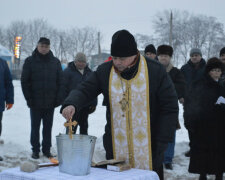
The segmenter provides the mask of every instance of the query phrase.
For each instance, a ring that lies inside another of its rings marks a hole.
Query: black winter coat
[[[169,72],[170,78],[171,78],[173,83],[174,83],[175,88],[178,98],[178,99],[183,98],[184,98],[185,94],[185,90],[186,86],[184,85],[186,85],[185,81],[184,76],[180,70],[175,67],[173,67]]]
[[[14,102],[14,87],[13,87],[11,74],[9,68],[5,60],[0,59],[0,112],[3,112],[5,109],[5,104],[13,104]]]
[[[191,84],[193,82],[199,79],[201,79],[204,73],[204,71],[206,63],[204,59],[201,59],[201,60],[197,69],[196,69],[194,65],[191,61],[190,59],[187,63],[188,64],[186,64],[181,67],[181,71],[183,74],[186,81],[186,84],[188,88]]]
[[[186,85],[185,80],[183,74],[180,70],[175,67],[171,67],[173,68],[168,72],[173,83],[174,84],[178,99],[186,97],[185,96],[185,91]],[[179,122],[179,118],[177,118],[177,129],[180,129],[181,127]]]
[[[74,63],[75,62],[71,62],[67,65],[69,66],[63,71],[63,86],[64,100],[74,88],[75,90],[77,86],[85,80],[86,80],[88,76],[92,73],[91,69],[87,66],[86,66],[82,75],[77,69]],[[97,98],[96,98],[90,102],[89,103],[85,105],[85,107],[92,106],[96,106],[97,104]]]
[[[151,130],[152,145],[153,167],[154,169],[160,167],[162,163],[164,156],[164,152],[167,147],[168,143],[173,141],[175,131],[177,122],[178,114],[178,108],[177,97],[174,86],[171,80],[165,70],[163,66],[157,62],[152,60],[147,60],[148,71],[149,75],[150,108]],[[112,159],[113,157],[112,139],[111,132],[110,110],[109,95],[109,78],[110,72],[114,61],[112,61],[101,64],[95,72],[84,82],[75,90],[72,91],[65,101],[61,110],[68,105],[73,105],[76,107],[80,107],[87,102],[96,97],[102,92],[104,96],[104,103],[107,107],[107,123],[105,127],[105,133],[103,137],[103,141],[104,147],[106,151],[106,159]],[[132,67],[121,74],[122,77],[128,80],[132,78],[135,71],[139,64],[139,59],[135,66]]]
[[[45,56],[42,55],[35,49],[32,55],[26,59],[23,68],[21,79],[22,90],[25,98],[27,102],[28,107],[32,108],[43,109],[50,108],[54,108],[60,105],[63,99],[62,90],[62,70],[60,62],[56,57],[54,57],[51,51]]]
[[[215,104],[218,98],[222,95],[225,99],[225,90],[220,86],[218,82],[214,81],[209,75],[205,75],[204,78],[193,83],[193,86],[189,89],[187,93],[187,97],[184,106],[184,116],[188,121],[188,126],[190,126],[193,135],[192,137],[192,141],[190,145],[191,155],[190,159],[189,172],[201,174],[201,173],[214,174],[218,173],[225,172],[225,104],[217,105]]]
[[[225,72],[224,70],[219,81],[221,85],[225,88]]]

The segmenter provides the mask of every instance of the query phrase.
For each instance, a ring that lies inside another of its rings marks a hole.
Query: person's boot
[[[190,157],[190,150],[186,152],[185,151],[185,156],[188,157]]]
[[[3,159],[0,155],[0,161],[3,161]]]
[[[223,180],[223,173],[219,174],[216,174],[216,179],[214,180]]]
[[[200,180],[207,180],[207,175],[205,174],[200,174],[199,179]]]
[[[172,163],[166,163],[165,166],[165,168],[169,170],[173,170],[173,168]]]
[[[33,152],[31,157],[34,159],[39,159],[39,152]]]
[[[4,140],[0,138],[0,144],[4,144]]]

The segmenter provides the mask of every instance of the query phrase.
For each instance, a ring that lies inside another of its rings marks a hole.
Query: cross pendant
[[[72,117],[69,121],[64,123],[65,128],[66,127],[69,127],[69,134],[71,140],[72,138],[72,136],[73,132],[72,127],[77,125],[77,121],[73,121],[72,123]]]
[[[128,102],[125,97],[125,94],[123,94],[123,97],[119,102],[121,106],[122,111],[125,112],[128,104]]]

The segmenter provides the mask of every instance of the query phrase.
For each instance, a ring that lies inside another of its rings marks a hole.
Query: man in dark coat
[[[150,44],[146,46],[144,52],[146,57],[151,58],[149,59],[157,60],[156,51],[156,49],[154,45],[152,44]]]
[[[194,173],[200,174],[200,180],[207,180],[206,174],[216,174],[216,180],[223,180],[223,172],[225,172],[225,135],[224,131],[225,127],[225,90],[218,81],[224,69],[223,65],[218,58],[212,58],[208,60],[206,67],[204,75],[202,79],[195,81],[188,91],[184,106],[184,117],[189,120],[188,124],[192,129],[192,142],[191,144],[189,172]]]
[[[112,60],[99,66],[97,70],[84,82],[75,90],[73,90],[64,102],[61,111],[63,115],[67,120],[71,118],[75,112],[80,111],[78,109],[101,93],[104,95],[104,104],[107,108],[107,123],[105,129],[105,133],[103,137],[103,144],[106,151],[106,158],[111,159],[120,157],[124,157],[127,163],[130,163],[132,167],[143,169],[152,169],[157,172],[161,180],[163,179],[163,162],[164,152],[169,142],[172,142],[174,138],[174,132],[176,128],[178,113],[178,109],[177,96],[173,84],[163,66],[157,62],[152,60],[147,60],[138,52],[135,40],[132,34],[126,30],[119,30],[112,36],[111,51]]]
[[[26,59],[24,64],[21,78],[22,90],[28,106],[30,108],[31,122],[31,136],[30,140],[32,147],[32,158],[37,159],[39,158],[40,147],[39,136],[39,132],[41,120],[43,120],[43,128],[42,135],[43,133],[42,149],[43,155],[47,157],[52,157],[50,152],[51,142],[51,135],[53,120],[54,108],[60,105],[63,99],[62,94],[62,69],[59,61],[53,54],[50,50],[50,40],[44,37],[41,37],[38,43],[37,47],[33,52],[32,56],[31,56]]]
[[[185,92],[185,80],[183,75],[181,71],[172,65],[171,60],[171,59],[173,55],[173,49],[171,46],[167,45],[162,45],[157,48],[157,54],[159,62],[166,68],[166,70],[169,74],[175,87],[179,102],[183,104]],[[165,168],[168,169],[172,170],[173,169],[172,162],[174,155],[175,141],[176,131],[173,133],[175,134],[173,142],[169,143],[166,151],[164,155],[164,160]],[[177,121],[177,129],[180,129],[180,126],[179,121]],[[178,120],[178,116],[177,119]]]
[[[225,67],[225,47],[223,47],[220,51],[220,59],[221,61],[224,65]],[[225,87],[225,69],[222,73],[220,80],[221,85]]]
[[[7,110],[11,109],[14,103],[14,87],[13,87],[11,74],[8,67],[7,63],[4,60],[0,59],[0,135],[1,137],[2,127],[2,123],[3,111],[5,110],[5,106]],[[2,144],[5,142],[2,140],[0,140],[1,141],[0,144]],[[4,158],[0,157],[0,161],[4,160],[2,159]]]
[[[186,81],[186,89],[187,89],[191,86],[192,82],[196,81],[197,80],[202,78],[204,71],[206,63],[204,59],[202,58],[202,54],[201,50],[197,48],[192,48],[190,52],[190,59],[186,64],[181,67],[181,70],[183,74]],[[191,144],[192,131],[187,122],[188,122],[188,120],[184,118],[184,123],[186,128],[187,128],[190,142]],[[190,157],[190,151],[187,151],[185,154],[186,157]],[[185,102],[185,99],[184,100]]]
[[[93,72],[89,68],[87,64],[87,60],[85,54],[78,52],[73,62],[70,62],[67,68],[66,68],[63,73],[64,81],[63,79],[64,89],[64,97],[66,98],[73,89],[76,89],[77,86],[85,80],[87,79],[87,77]],[[81,109],[73,118],[73,120],[77,120],[79,127],[80,125],[80,134],[88,134],[88,114],[94,112],[97,104],[97,98],[94,99],[94,100],[90,102]],[[76,125],[74,128],[73,126],[73,133],[75,134],[77,129]]]

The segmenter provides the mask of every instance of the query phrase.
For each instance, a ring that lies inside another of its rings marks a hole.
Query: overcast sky
[[[73,27],[82,27],[89,26],[94,27],[102,32],[103,38],[102,45],[104,49],[109,49],[112,34],[118,30],[123,29],[128,29],[132,34],[139,33],[151,35],[155,32],[152,29],[152,22],[157,12],[165,10],[186,10],[191,13],[217,17],[216,18],[225,25],[225,0],[155,0],[157,1],[149,0],[0,0],[0,26],[6,27],[12,20],[23,20],[25,21],[36,18],[44,18],[55,27],[62,29],[67,29]]]

